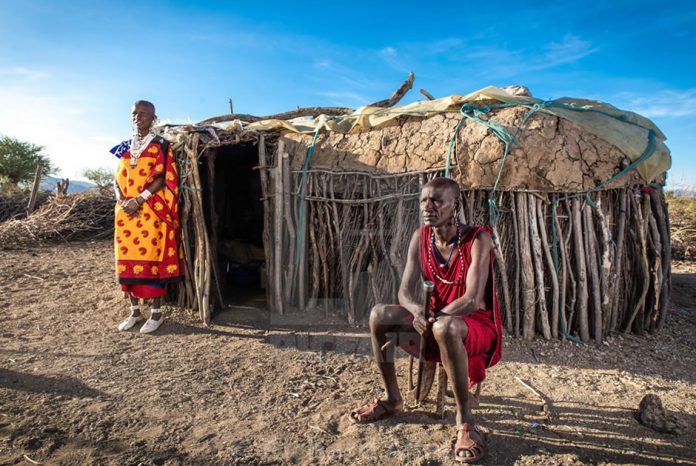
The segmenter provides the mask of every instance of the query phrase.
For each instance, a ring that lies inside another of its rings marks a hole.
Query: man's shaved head
[[[133,108],[131,114],[131,119],[135,128],[137,129],[139,136],[144,137],[152,129],[152,125],[156,118],[155,107],[151,102],[143,100],[138,100],[133,104]]]
[[[459,186],[456,182],[449,178],[442,177],[438,177],[433,179],[424,185],[424,188],[429,187],[435,189],[440,189],[447,192],[451,195],[453,200],[459,200],[461,197],[461,191]]]
[[[420,206],[423,216],[424,225],[433,227],[452,226],[457,223],[457,218],[461,203],[461,192],[457,183],[448,178],[440,177],[433,179],[424,185],[420,195]]]
[[[133,107],[142,106],[149,107],[147,108],[151,109],[153,114],[155,114],[156,110],[154,104],[148,101],[144,100],[137,100],[133,105]]]

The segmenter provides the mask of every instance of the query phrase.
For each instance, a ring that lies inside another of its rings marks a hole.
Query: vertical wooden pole
[[[507,264],[502,253],[502,248],[497,228],[494,224],[492,227],[493,251],[496,262],[496,269],[500,271],[501,282],[497,286],[502,288],[504,301],[505,301],[504,313],[505,317],[505,326],[508,333],[512,333],[512,304],[509,290]]]
[[[272,289],[274,283],[271,272],[272,268],[271,258],[273,257],[271,251],[271,221],[270,221],[272,209],[269,197],[268,180],[268,169],[266,155],[265,135],[261,134],[258,140],[258,150],[259,170],[263,208],[263,218],[264,222],[263,231],[263,239],[265,259],[266,287],[266,300],[272,311],[274,308],[274,303],[271,298],[273,294]]]
[[[558,211],[556,211],[555,220],[555,226],[557,233],[557,248],[560,253],[558,257],[559,261],[560,281],[560,286],[559,301],[557,308],[559,315],[560,323],[565,332],[570,333],[565,313],[566,303],[567,267],[567,260],[564,234],[559,220]],[[559,322],[555,322],[552,328],[554,328]],[[562,339],[566,336],[562,334]],[[558,205],[556,205],[556,209],[558,209]]]
[[[529,226],[530,230],[531,248],[534,270],[536,281],[537,298],[539,309],[540,321],[543,335],[545,339],[550,339],[551,335],[546,302],[546,291],[544,275],[544,266],[542,261],[541,250],[542,249],[537,218],[536,199],[533,194],[527,194]]]
[[[274,177],[274,219],[274,295],[275,311],[280,314],[284,314],[283,289],[283,228],[283,164],[284,142],[281,138],[278,143],[276,154],[276,167]]]
[[[559,307],[559,283],[548,239],[546,228],[546,213],[543,205],[544,201],[537,199],[536,204],[537,216],[542,247],[548,270],[548,275],[551,280],[552,289],[551,308],[551,335],[554,339],[558,337]]]
[[[599,258],[600,288],[602,311],[602,336],[608,335],[608,328],[611,315],[611,298],[616,291],[613,286],[616,282],[615,276],[612,272],[615,263],[614,256],[614,244],[612,239],[608,221],[604,212],[604,204],[610,207],[610,202],[602,203],[602,193],[599,193],[597,202],[598,208],[594,211],[597,216],[599,229],[601,234],[598,238],[602,246],[598,248]]]
[[[616,330],[619,324],[619,315],[624,313],[620,309],[623,290],[620,285],[623,279],[623,275],[624,253],[626,240],[625,229],[628,205],[629,188],[623,188],[619,194],[619,210],[616,231],[616,237],[615,272],[616,282],[615,292],[612,297],[611,310],[611,317],[609,323],[609,330]]]
[[[655,190],[650,193],[650,195],[661,239],[662,251],[661,250],[662,268],[662,287],[660,291],[659,305],[659,316],[654,330],[659,330],[663,324],[668,312],[671,287],[671,246],[669,232],[669,220],[667,217],[667,210],[664,198],[664,192]]]
[[[515,240],[515,285],[514,289],[515,297],[514,299],[515,305],[514,313],[515,317],[514,332],[515,338],[520,338],[520,275],[521,265],[520,256],[521,244],[519,232],[518,219],[519,216],[517,206],[515,200],[515,193],[509,193],[512,207],[513,233]]]
[[[195,189],[192,193],[192,205],[195,219],[197,251],[196,264],[198,267],[197,274],[198,276],[196,286],[198,296],[200,316],[206,325],[210,325],[211,317],[209,298],[210,293],[211,261],[210,246],[206,224],[204,219],[202,195],[201,194],[202,185],[200,175],[198,168],[198,158],[201,154],[197,151],[199,139],[197,135],[192,138],[191,147],[188,154],[191,160],[194,187]]]
[[[217,154],[217,150],[213,150],[208,154],[207,161],[207,171],[208,205],[209,209],[212,234],[210,240],[210,254],[212,258],[211,264],[212,272],[212,276],[215,282],[216,292],[216,298],[221,308],[225,306],[221,291],[220,274],[218,263],[218,256],[217,252],[219,241],[218,235],[219,223],[219,217],[217,212],[215,174],[215,163]]]
[[[581,339],[586,342],[589,341],[588,301],[589,297],[587,288],[588,282],[586,267],[586,259],[583,235],[581,208],[581,201],[575,197],[572,202],[573,239],[574,243],[574,248],[577,270],[577,305],[578,325]]]
[[[522,333],[524,339],[532,339],[535,335],[535,299],[534,276],[529,235],[529,225],[527,214],[527,204],[526,193],[517,193],[517,206],[518,222],[519,228],[517,232],[520,239],[521,276],[523,327]]]
[[[588,275],[592,301],[595,344],[602,345],[602,324],[603,320],[602,313],[602,301],[597,254],[597,245],[596,232],[593,217],[592,209],[589,205],[585,205],[583,212],[584,220],[586,254],[588,259],[587,264],[589,271]]]
[[[351,293],[350,282],[350,253],[346,254],[344,246],[344,236],[343,228],[345,224],[341,220],[345,219],[347,214],[350,210],[350,207],[346,205],[342,209],[344,213],[342,217],[339,215],[337,203],[331,201],[331,206],[333,213],[332,223],[336,233],[338,252],[338,257],[341,274],[341,279],[343,296],[346,307],[348,320],[351,325],[356,322],[356,311],[353,305],[353,297]],[[334,180],[335,176],[331,176],[329,183],[330,189],[330,198],[335,202],[335,193],[336,193]]]
[[[661,291],[663,287],[662,282],[664,278],[664,274],[662,268],[662,241],[655,216],[650,195],[646,193],[644,196],[646,208],[646,218],[648,221],[648,231],[650,234],[653,253],[653,261],[651,269],[653,275],[651,280],[653,283],[652,310],[646,310],[646,315],[648,319],[646,327],[651,334],[655,332],[660,312],[660,307]]]
[[[567,265],[567,275],[569,287],[568,289],[567,306],[568,312],[566,330],[570,335],[574,326],[574,317],[576,310],[576,306],[578,294],[578,286],[575,276],[573,260],[574,255],[571,246],[571,242],[573,239],[574,226],[572,208],[572,203],[568,200],[564,200],[563,205],[565,208],[567,219],[567,231],[563,245],[563,249],[565,256],[565,262]]]
[[[302,206],[304,213],[304,218],[300,225],[298,225],[298,229],[300,237],[299,248],[297,252],[299,256],[298,284],[299,294],[298,308],[302,311],[304,311],[307,305],[307,294],[308,290],[307,281],[307,254],[306,250],[308,230],[308,225],[310,220],[309,213],[310,215],[308,201],[302,199],[298,197],[297,207]]]
[[[293,301],[293,293],[296,283],[295,279],[296,249],[296,231],[293,216],[291,202],[291,190],[289,156],[286,152],[280,154],[282,167],[283,197],[283,209],[288,235],[288,252],[289,254],[286,268],[287,272],[284,282],[284,299],[285,305],[290,305]]]

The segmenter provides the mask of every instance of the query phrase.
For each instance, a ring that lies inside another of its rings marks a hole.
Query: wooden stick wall
[[[494,231],[498,296],[506,330],[515,336],[553,338],[572,337],[599,343],[613,332],[645,333],[658,330],[666,317],[670,288],[670,244],[667,208],[662,192],[628,187],[591,193],[592,204],[581,198],[558,201],[555,218],[551,212],[554,200],[561,199],[564,194],[532,192],[502,192],[495,194],[501,215]],[[262,136],[259,140],[259,160],[265,212],[264,227],[269,304],[274,312],[321,310],[324,314],[343,316],[349,323],[364,322],[375,302],[395,303],[409,239],[419,224],[418,197],[423,181],[442,174],[440,168],[417,173],[379,175],[366,172],[342,172],[310,169],[306,175],[305,199],[301,198],[302,171],[293,170],[281,142],[274,151]],[[195,161],[211,148],[198,151],[196,135],[181,146],[179,159],[183,182],[181,209],[188,276],[180,292],[179,304],[198,310],[203,320],[209,322],[211,285],[215,286],[211,240],[206,226],[200,175]],[[489,225],[488,191],[463,191],[462,202],[466,224]],[[554,257],[554,238],[558,267]]]

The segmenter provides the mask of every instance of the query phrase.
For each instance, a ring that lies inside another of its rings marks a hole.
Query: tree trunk
[[[31,214],[35,210],[38,194],[40,184],[42,176],[42,166],[41,162],[38,162],[35,174],[35,176],[29,200],[27,207],[27,214]]]

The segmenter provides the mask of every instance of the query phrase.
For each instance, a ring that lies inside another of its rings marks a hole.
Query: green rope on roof
[[[459,121],[455,127],[453,134],[450,141],[446,158],[445,177],[449,177],[450,168],[451,164],[451,157],[453,149],[457,139],[458,132],[466,117],[460,109],[461,116],[462,115]]]

